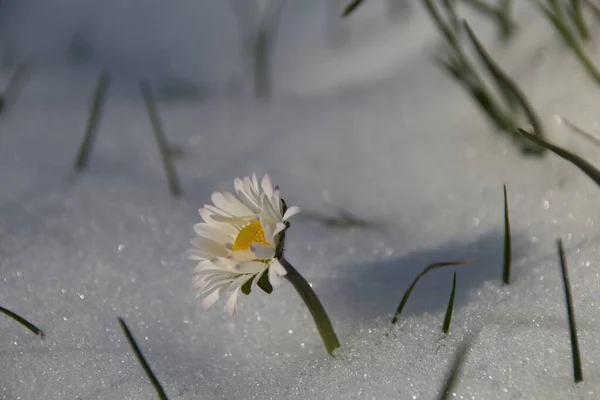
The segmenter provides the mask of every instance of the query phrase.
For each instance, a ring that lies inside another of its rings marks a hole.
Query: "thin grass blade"
[[[36,335],[40,336],[43,339],[45,335],[43,331],[33,324],[17,314],[7,309],[0,306],[0,312],[6,315],[22,325]]]
[[[563,118],[563,120],[568,127],[574,132],[580,135],[585,138],[589,141],[596,145],[600,146],[600,139],[593,135],[587,132],[565,118]]]
[[[147,80],[143,79],[139,81],[139,86],[148,112],[159,151],[168,182],[171,194],[175,197],[179,197],[182,192],[177,174],[173,162],[169,145],[160,120],[151,87]]]
[[[503,185],[504,213],[504,248],[503,257],[503,280],[506,285],[510,284],[511,273],[512,251],[510,221],[508,206],[507,193],[506,185]]]
[[[354,12],[364,1],[365,0],[353,0],[344,10],[342,13],[342,18],[344,18],[348,16]]]
[[[569,326],[571,345],[573,361],[574,379],[576,383],[583,381],[582,363],[581,359],[576,324],[571,288],[568,275],[566,259],[561,238],[557,242],[557,244],[563,281],[564,285],[566,304]]]
[[[135,340],[128,327],[123,319],[119,317],[118,320],[120,326],[125,336],[137,359],[141,365],[156,391],[159,399],[162,400],[169,400],[165,392],[160,383],[151,369],[149,365],[138,346]]]
[[[449,299],[445,316],[442,329],[445,334],[449,332],[453,311],[454,302],[455,298],[456,282],[456,271],[453,274],[453,280],[451,293]]]
[[[545,137],[544,129],[540,119],[531,105],[516,83],[499,67],[487,52],[472,30],[467,22],[463,20],[463,25],[481,60],[502,89],[503,94],[508,92],[512,94],[507,100],[510,101],[514,100],[518,102],[528,119],[532,127],[535,134],[540,137]],[[539,149],[539,153],[543,153],[543,149]]]
[[[518,128],[518,132],[525,137],[535,143],[551,151],[560,157],[570,162],[577,167],[583,172],[599,186],[600,186],[600,171],[584,159],[560,147],[545,141],[538,137],[527,132],[522,129]]]
[[[110,80],[108,71],[104,69],[99,73],[95,89],[92,98],[89,115],[83,139],[78,152],[74,166],[75,170],[82,170],[87,166],[93,146],[93,143],[96,137],[103,111]]]
[[[397,322],[402,311],[406,304],[411,293],[419,279],[428,273],[433,270],[450,266],[463,266],[470,265],[476,262],[478,262],[474,260],[468,261],[460,261],[438,262],[428,265],[414,280],[405,292],[391,322],[393,325]]]

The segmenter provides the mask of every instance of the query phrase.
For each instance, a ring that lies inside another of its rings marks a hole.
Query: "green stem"
[[[282,256],[279,260],[287,272],[286,277],[288,281],[292,284],[300,296],[311,313],[327,351],[331,356],[335,349],[340,347],[339,341],[327,314],[322,304],[306,279]]]

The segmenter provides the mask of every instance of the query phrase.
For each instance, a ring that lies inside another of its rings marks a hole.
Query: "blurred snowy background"
[[[441,38],[417,0],[391,13],[389,1],[370,0],[346,20],[339,17],[347,2],[335,0],[286,1],[269,21],[268,89],[256,95],[252,35],[265,19],[245,1],[205,0],[3,0],[0,9],[0,42],[3,69],[0,86],[6,85],[19,62],[27,63],[27,80],[0,121],[0,304],[30,319],[47,333],[43,341],[0,314],[0,399],[151,399],[157,397],[118,327],[116,316],[124,316],[170,399],[433,399],[438,395],[454,353],[465,332],[481,328],[455,390],[461,399],[596,399],[600,391],[600,329],[597,251],[600,190],[571,165],[549,153],[545,158],[525,158],[508,138],[497,134],[464,92],[431,62]],[[259,293],[241,298],[239,315],[230,319],[219,304],[203,312],[191,286],[191,262],[184,256],[199,210],[214,189],[232,188],[235,176],[269,172],[287,202],[313,214],[334,215],[342,209],[376,224],[370,228],[339,228],[306,218],[295,221],[288,234],[287,257],[311,283],[326,307],[343,345],[334,358],[327,357],[307,310],[290,285],[284,284],[269,296]],[[564,116],[593,134],[599,134],[600,92],[537,10],[517,0],[514,14],[519,28],[508,44],[498,43],[495,23],[466,8],[460,9],[496,60],[520,85],[540,115],[551,140],[595,162],[599,150],[564,127]],[[149,119],[137,86],[139,77],[148,79],[157,94],[159,111],[170,143],[182,150],[175,163],[184,193],[179,200],[170,196]],[[397,326],[388,323],[405,289],[426,264],[437,261],[477,258],[480,264],[458,268],[457,296],[450,336],[441,335],[441,326],[453,270],[436,271],[418,283]],[[566,244],[584,364],[585,382],[573,384],[569,336],[555,242],[561,236]],[[78,174],[72,167],[85,127],[91,95],[102,67],[112,74],[108,98],[88,168]],[[502,286],[502,184],[507,183],[513,231],[514,284]],[[600,66],[596,42],[588,50]],[[590,27],[597,35],[600,23]]]

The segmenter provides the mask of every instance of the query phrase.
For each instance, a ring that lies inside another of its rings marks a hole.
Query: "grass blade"
[[[344,18],[348,16],[354,12],[364,1],[365,0],[353,0],[344,10],[342,13],[342,18]]]
[[[527,132],[522,129],[518,128],[518,132],[526,138],[543,147],[551,151],[560,157],[570,162],[577,167],[583,172],[599,186],[600,186],[600,171],[584,159],[560,147],[545,141],[538,137]]]
[[[506,185],[503,185],[504,212],[504,248],[503,271],[503,280],[506,285],[510,284],[512,254],[511,237],[510,222],[508,206],[507,193]]]
[[[431,271],[435,269],[451,266],[463,266],[472,264],[477,261],[451,261],[449,262],[438,262],[428,265],[414,280],[405,292],[392,320],[391,323],[394,324],[397,322],[402,311],[406,304],[411,293],[419,279]]]
[[[568,275],[566,260],[562,240],[558,239],[557,244],[565,293],[566,304],[569,326],[571,345],[573,361],[574,379],[576,383],[583,381],[582,363],[580,353],[577,332],[571,288]]]
[[[94,141],[96,137],[100,121],[106,100],[106,95],[109,85],[109,74],[107,70],[103,69],[99,73],[96,85],[90,106],[89,116],[86,127],[83,139],[78,152],[74,166],[75,170],[82,170],[87,166]]]
[[[147,80],[143,79],[139,81],[139,85],[151,122],[155,138],[158,146],[162,161],[168,181],[171,194],[175,197],[179,197],[182,191],[180,187],[178,178],[172,161],[170,148],[167,141],[158,113],[151,87]]]
[[[517,85],[493,60],[479,41],[466,21],[463,22],[464,27],[481,60],[484,64],[499,86],[502,92],[512,94],[506,99],[509,103],[514,100],[518,102],[528,119],[536,135],[540,137],[545,137],[543,126],[533,107],[529,103],[525,96]],[[542,153],[544,149],[538,149],[537,153]]]
[[[440,400],[446,400],[454,398],[452,392],[456,384],[467,355],[473,343],[477,336],[478,332],[470,334],[464,338],[455,354],[451,367],[439,397]]]
[[[43,331],[22,317],[15,313],[7,309],[0,306],[0,312],[15,320],[36,335],[40,336],[43,339],[45,335]]]
[[[0,98],[1,101],[0,106],[0,113],[3,113],[10,107],[14,104],[18,95],[21,91],[25,83],[31,72],[31,70],[25,62],[20,62],[17,66],[5,88],[3,94]]]
[[[600,145],[600,139],[593,135],[585,131],[571,122],[565,118],[563,118],[563,120],[568,127],[574,132],[582,136],[591,142],[596,145]]]
[[[577,28],[582,39],[586,42],[590,37],[590,35],[583,15],[582,6],[581,0],[571,0],[571,10],[572,18]]]
[[[169,400],[158,380],[151,369],[145,358],[139,348],[135,340],[128,327],[123,319],[119,317],[118,320],[120,326],[123,332],[137,359],[142,366],[145,372],[152,384],[155,389],[160,400]]]
[[[453,279],[452,288],[450,296],[447,307],[446,313],[444,319],[442,331],[446,334],[449,332],[450,325],[452,317],[454,302],[455,297],[456,281],[456,272],[454,272],[453,275]]]

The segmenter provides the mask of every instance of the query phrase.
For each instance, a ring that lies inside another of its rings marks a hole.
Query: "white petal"
[[[252,186],[255,192],[258,193],[259,193],[259,184],[257,178],[256,173],[253,173],[252,176]]]
[[[244,226],[256,219],[256,217],[253,213],[253,215],[241,217],[235,217],[219,215],[215,215],[212,217],[214,221],[218,221],[217,222]]]
[[[248,250],[238,250],[240,251],[236,251],[232,252],[231,259],[237,263],[251,262],[257,259],[256,258],[256,257],[252,251]]]
[[[259,244],[251,244],[250,248],[252,252],[257,259],[264,260],[272,259],[275,255],[275,249],[271,246]]]
[[[202,301],[202,306],[205,310],[211,306],[219,299],[220,295],[220,288],[218,288],[215,290]]]
[[[213,225],[205,223],[199,223],[194,226],[194,230],[196,234],[205,238],[214,240],[218,242],[223,243],[231,241],[235,238],[236,230],[230,229],[231,233],[227,233],[223,230]],[[222,224],[220,225],[224,227],[228,225]]]
[[[280,233],[286,229],[286,224],[282,223],[277,223],[277,224],[273,233],[273,237],[274,236]]]
[[[270,267],[268,270],[268,279],[272,286],[277,286],[280,284],[280,280],[275,269]]]
[[[254,275],[254,274],[262,272],[263,270],[267,268],[267,264],[266,264],[262,262],[242,262],[244,263],[240,263],[235,267],[235,271],[241,274],[250,274]]]
[[[270,269],[273,269],[275,273],[276,272],[278,276],[284,276],[287,274],[287,270],[283,267],[279,261],[280,260],[274,259],[276,260],[273,260],[270,266]]]
[[[225,191],[218,191],[211,194],[211,199],[215,206],[225,211],[234,216],[244,216],[251,215],[254,213],[238,199],[229,192]]]
[[[270,176],[269,174],[265,174],[262,179],[261,186],[263,191],[267,196],[270,200],[273,194],[273,188]]]
[[[227,256],[228,252],[224,245],[213,240],[202,237],[196,237],[190,240],[190,244],[197,249],[203,252],[211,254],[216,257],[223,257]]]
[[[227,304],[227,309],[230,316],[232,316],[236,314],[237,299],[240,292],[240,288],[238,287],[239,288],[235,289],[229,297],[226,304]]]
[[[267,270],[267,268],[264,268],[262,272],[258,273],[254,278],[252,282],[252,288],[254,288],[258,285],[257,284],[258,281]]]
[[[283,216],[283,219],[284,221],[299,213],[302,210],[297,206],[290,206],[286,211]]]
[[[271,201],[274,206],[274,207],[277,212],[278,217],[281,217],[282,213],[282,207],[280,195],[279,190],[277,187],[275,187]]]

